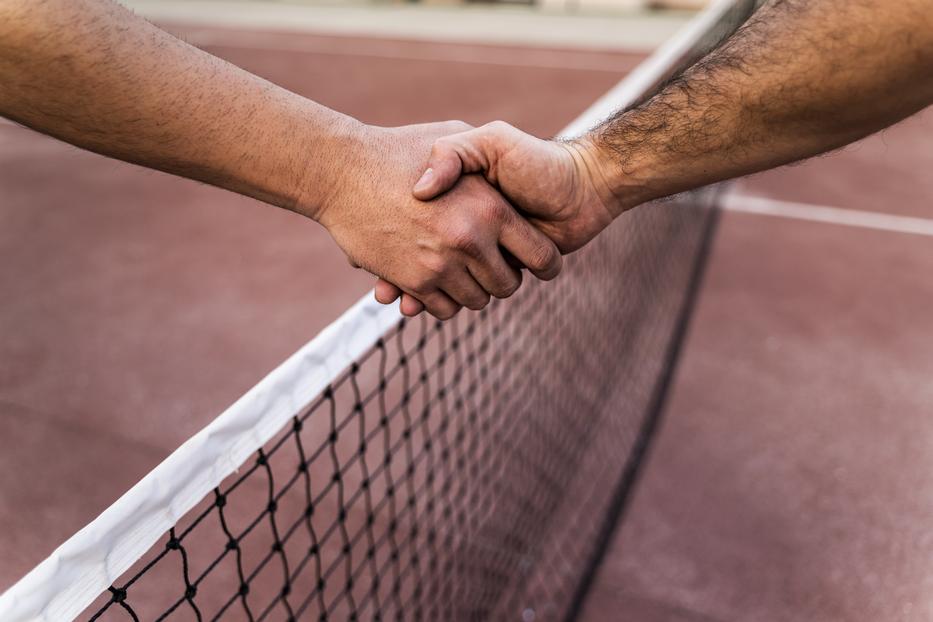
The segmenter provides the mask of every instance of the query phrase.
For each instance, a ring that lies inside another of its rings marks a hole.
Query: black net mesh
[[[630,211],[585,249],[567,259],[565,271],[554,283],[527,282],[513,298],[442,324],[425,318],[400,322],[234,475],[228,478],[88,610],[90,620],[559,620],[573,617],[631,487],[661,407],[715,219],[711,190]],[[740,3],[728,26],[734,26],[754,3]]]
[[[568,262],[567,272],[553,283],[527,283],[514,298],[442,324],[425,318],[400,322],[271,442],[165,536],[164,542],[106,594],[89,619],[190,620],[421,620],[558,619],[564,617],[590,561],[622,472],[650,416],[656,393],[669,365],[672,342],[710,225],[712,211],[693,202],[672,202],[638,210]]]

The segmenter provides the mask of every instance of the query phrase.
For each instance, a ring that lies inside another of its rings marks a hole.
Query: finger
[[[472,310],[481,310],[490,302],[490,295],[477,281],[469,270],[465,268],[461,273],[455,275],[455,278],[445,281],[443,288],[446,294],[457,303]]]
[[[435,293],[420,295],[421,300],[414,294],[402,290],[396,286],[380,278],[375,287],[375,294],[376,300],[383,304],[390,304],[401,296],[400,311],[403,315],[410,317],[417,316],[426,309],[437,318],[443,320],[448,319],[460,311],[463,306],[438,289]],[[488,301],[488,297],[474,280],[473,287],[480,292],[475,297]]]
[[[469,270],[481,287],[488,293],[497,298],[508,298],[521,286],[522,278],[521,271],[509,265],[498,248],[494,248],[483,255],[481,259],[470,263]]]
[[[551,280],[559,274],[562,266],[562,258],[560,252],[551,240],[527,221],[516,213],[512,212],[503,224],[500,234],[500,244],[537,277],[543,280]]]
[[[400,310],[402,314],[409,317],[413,317],[419,315],[425,308],[423,304],[415,297],[407,293],[403,293],[401,297]]]
[[[476,129],[440,138],[433,144],[427,167],[421,178],[417,181],[412,191],[415,198],[426,201],[434,198],[452,188],[461,175],[480,172],[488,173],[497,159],[500,142],[497,138],[502,132],[505,125],[493,123]]]
[[[414,296],[408,293],[403,292],[400,288],[380,278],[377,281],[375,288],[375,297],[377,301],[383,304],[390,304],[401,297],[400,307],[400,311],[404,316],[413,317],[419,315],[425,308],[423,304]]]
[[[402,290],[393,284],[380,278],[377,281],[374,289],[375,293],[375,299],[382,304],[391,304],[402,295]]]
[[[416,199],[427,201],[432,199],[452,188],[463,172],[462,162],[458,154],[447,146],[439,147],[435,144],[428,167],[413,188],[412,193]]]
[[[428,312],[439,320],[446,320],[452,318],[462,307],[454,301],[442,291],[438,290],[434,292],[420,296],[421,301]]]

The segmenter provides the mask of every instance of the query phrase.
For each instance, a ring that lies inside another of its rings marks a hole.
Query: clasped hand
[[[337,184],[315,217],[327,227],[352,264],[379,276],[375,298],[386,305],[401,297],[401,312],[411,316],[426,310],[439,319],[449,319],[463,307],[478,310],[486,306],[491,297],[508,298],[521,285],[523,267],[544,281],[558,276],[562,256],[581,247],[612,221],[614,200],[601,174],[596,151],[588,141],[556,142],[537,139],[499,121],[476,129],[457,121],[386,129],[361,126],[353,136],[360,141],[353,160],[345,164]]]

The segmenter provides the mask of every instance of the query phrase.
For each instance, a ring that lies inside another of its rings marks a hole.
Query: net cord
[[[575,622],[583,612],[587,596],[628,508],[664,414],[667,402],[708,264],[720,215],[718,207],[725,198],[732,194],[732,184],[725,182],[711,188],[710,202],[715,208],[707,222],[697,260],[689,280],[689,287],[679,312],[674,332],[665,354],[664,370],[654,388],[644,424],[640,429],[632,450],[624,463],[607,512],[602,522],[594,547],[594,553],[578,583],[565,617],[565,622]],[[645,70],[641,76],[631,76],[640,80],[644,90],[628,92],[626,84],[621,83],[603,98],[592,105],[587,112],[596,115],[607,113],[606,108],[611,105],[613,92],[631,106],[670,77],[651,71],[653,57],[638,67]],[[657,63],[656,68],[671,68],[684,62],[691,48],[682,41],[671,40],[669,50],[659,49],[656,57],[663,57],[663,63]],[[693,22],[698,27],[691,31],[696,37],[692,45],[698,44],[701,37],[737,2],[723,2],[720,11],[711,10]],[[703,17],[711,20],[699,23]]]
[[[0,618],[6,622],[59,622],[75,619],[192,508],[263,446],[302,408],[399,321],[398,305],[379,305],[370,291],[345,313],[253,387],[211,423],[187,441],[94,520],[56,549],[50,556],[0,596]],[[560,133],[562,139],[579,135],[620,108],[633,103],[668,77],[672,69],[735,4],[737,0],[715,0],[682,30]]]
[[[581,577],[565,618],[565,622],[574,622],[582,613],[587,596],[626,512],[662,419],[681,353],[689,328],[711,251],[720,212],[714,208],[706,225],[697,261],[689,281],[689,288],[678,315],[676,326],[665,355],[664,372],[655,386],[644,424],[640,429],[632,450],[625,462],[609,505],[609,510],[603,519],[594,547],[595,551]],[[717,193],[727,193],[727,185],[721,185],[716,188]]]

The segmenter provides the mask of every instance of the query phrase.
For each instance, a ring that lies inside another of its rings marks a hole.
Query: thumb
[[[432,199],[449,190],[456,184],[461,175],[488,171],[490,162],[495,158],[495,142],[488,140],[488,126],[479,128],[437,139],[433,145],[426,170],[413,188],[413,196],[417,199],[425,201]]]
[[[459,154],[454,146],[438,141],[433,146],[427,168],[412,190],[414,198],[425,201],[430,200],[451,189],[456,183],[463,171],[463,165]]]

